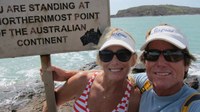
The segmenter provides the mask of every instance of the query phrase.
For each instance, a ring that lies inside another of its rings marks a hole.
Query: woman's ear
[[[132,58],[131,62],[131,66],[135,66],[135,65],[137,61],[137,54],[133,54],[131,60]]]

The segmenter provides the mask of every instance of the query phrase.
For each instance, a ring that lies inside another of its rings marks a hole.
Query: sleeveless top
[[[74,112],[91,112],[88,107],[88,96],[93,82],[96,76],[96,74],[94,74],[90,80],[89,80],[87,85],[85,89],[79,98],[75,101],[74,106]],[[128,107],[129,101],[131,90],[131,83],[128,81],[127,87],[125,91],[124,95],[121,100],[120,102],[117,106],[112,112],[126,112],[128,111]]]

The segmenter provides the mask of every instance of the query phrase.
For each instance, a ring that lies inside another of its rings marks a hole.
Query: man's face
[[[162,53],[161,54],[157,60],[155,61],[145,61],[146,70],[149,80],[152,82],[154,89],[158,95],[163,96],[170,95],[175,93],[180,90],[183,85],[183,80],[185,71],[189,68],[188,67],[184,65],[184,61],[182,58],[180,61],[174,62],[170,62],[165,59]],[[148,48],[149,50],[154,49],[161,51],[169,49],[175,49],[175,47],[169,43],[164,41],[158,40],[154,40],[156,41],[152,41],[148,46]]]

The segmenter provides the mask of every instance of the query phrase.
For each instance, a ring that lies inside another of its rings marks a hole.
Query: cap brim
[[[100,50],[100,51],[105,49],[106,48],[110,47],[111,46],[118,45],[124,47],[133,53],[135,53],[135,50],[133,48],[123,41],[119,40],[117,40],[111,39],[113,40],[109,40],[105,42],[99,50]]]
[[[150,42],[151,42],[155,40],[162,40],[168,42],[177,47],[181,49],[185,49],[186,47],[186,45],[185,45],[176,39],[172,38],[171,36],[163,35],[151,35],[153,36],[149,36],[145,43],[144,43],[140,49],[140,50],[144,50]]]

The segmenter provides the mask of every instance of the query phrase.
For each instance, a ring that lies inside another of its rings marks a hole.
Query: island
[[[121,10],[118,11],[116,15],[111,15],[111,17],[129,17],[146,16],[158,16],[175,15],[193,15],[200,14],[200,8],[192,7],[183,6],[169,5],[143,5],[145,6],[132,7],[127,9]]]

